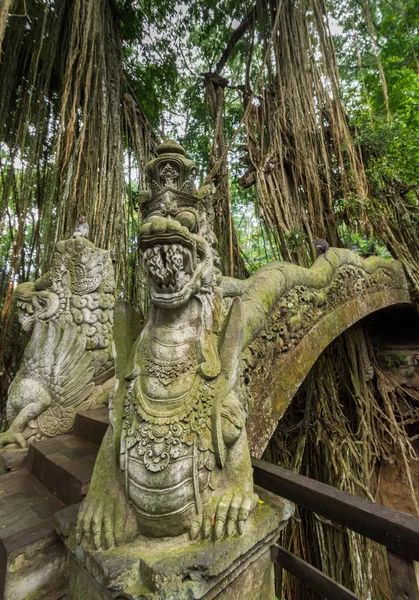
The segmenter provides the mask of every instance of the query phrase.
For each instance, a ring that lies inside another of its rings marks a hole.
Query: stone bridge
[[[250,280],[242,294],[245,313],[247,304],[254,306],[255,295],[275,280],[276,287],[280,271],[280,289],[272,289],[260,306],[260,311],[265,314],[264,324],[256,339],[250,342],[243,353],[243,378],[253,407],[247,425],[251,455],[260,457],[273,434],[279,421],[295,394],[319,356],[328,345],[344,331],[371,313],[393,305],[411,303],[406,279],[401,262],[396,261],[390,262],[374,256],[364,260],[347,249],[332,249],[328,251],[328,261],[321,255],[309,270],[286,263],[272,263],[259,270]],[[254,315],[254,319],[260,318],[260,313]]]
[[[245,282],[224,278],[221,287],[226,309],[234,296],[241,296],[244,342],[242,377],[252,409],[247,426],[252,455],[260,457],[284,412],[321,352],[345,330],[371,313],[393,305],[411,303],[402,264],[373,257],[363,260],[346,249],[330,249],[328,255],[329,262],[321,256],[310,269],[277,262],[266,265]],[[0,498],[0,509],[5,525],[0,534],[0,546],[5,549],[0,559],[0,596],[8,600],[26,600],[30,597],[41,597],[56,600],[63,598],[68,586],[66,553],[53,528],[54,513],[82,501],[89,484],[99,445],[108,425],[108,410],[104,409],[77,414],[74,432],[31,444],[26,467],[2,476],[1,487],[5,492]],[[140,326],[126,305],[115,310],[115,339],[117,350],[117,365],[121,371]],[[22,462],[21,449],[14,460]],[[176,554],[176,564],[181,562]]]

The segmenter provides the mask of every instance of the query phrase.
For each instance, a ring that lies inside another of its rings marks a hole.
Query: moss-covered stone
[[[251,600],[264,599],[274,599],[273,570],[268,548],[274,543],[294,510],[291,504],[265,491],[257,490],[263,499],[247,524],[243,535],[217,541],[202,540],[191,543],[186,535],[173,538],[152,539],[140,537],[129,545],[105,551],[94,552],[83,549],[75,543],[74,521],[75,514],[71,507],[57,514],[59,528],[65,540],[71,556],[69,593],[66,600],[78,600],[83,597],[92,600],[108,600],[122,597],[131,600],[184,600],[206,598]],[[71,531],[69,537],[64,536]]]
[[[297,344],[285,352],[275,354],[275,344],[272,349],[272,359],[255,361],[253,356],[253,375],[248,375],[249,379],[247,385],[252,397],[257,399],[256,405],[247,422],[248,437],[252,455],[257,457],[261,456],[278,423],[298,389],[321,353],[332,341],[348,328],[369,314],[391,305],[411,302],[407,290],[394,290],[388,289],[355,297],[337,307],[331,312],[327,313],[308,330]],[[264,352],[267,346],[265,341]]]

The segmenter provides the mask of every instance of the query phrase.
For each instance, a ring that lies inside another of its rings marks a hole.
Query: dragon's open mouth
[[[141,245],[151,284],[151,293],[153,301],[161,305],[172,305],[181,303],[189,298],[196,288],[200,286],[200,279],[203,271],[209,260],[207,244],[197,236],[197,238],[184,234],[180,231],[167,231],[156,234],[146,234],[141,236]]]
[[[148,247],[144,252],[144,257],[153,286],[157,292],[179,292],[189,282],[195,270],[197,261],[193,259],[193,254],[190,249],[180,244],[173,243],[171,244],[156,244],[152,247]]]

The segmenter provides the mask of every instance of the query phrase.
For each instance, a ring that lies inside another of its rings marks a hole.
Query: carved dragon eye
[[[190,232],[196,231],[197,227],[197,218],[195,214],[191,211],[185,210],[180,212],[176,215],[176,219],[184,226],[188,228]]]

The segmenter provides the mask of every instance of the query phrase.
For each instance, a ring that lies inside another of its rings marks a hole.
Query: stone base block
[[[66,591],[68,583],[67,559],[65,550],[57,534],[52,530],[47,534],[9,553],[7,557],[7,568],[5,586],[0,596],[4,600],[55,600],[61,598]]]
[[[243,535],[213,542],[206,540],[191,543],[187,536],[161,539],[148,539],[141,536],[132,544],[106,551],[86,551],[75,544],[74,526],[69,525],[69,521],[74,522],[75,513],[68,508],[57,515],[57,526],[66,543],[70,559],[70,576],[67,600],[78,600],[85,598],[91,600],[269,600],[275,599],[273,566],[270,556],[270,548],[276,541],[281,530],[286,524],[293,511],[292,504],[265,491],[257,489],[262,501],[249,521]]]

